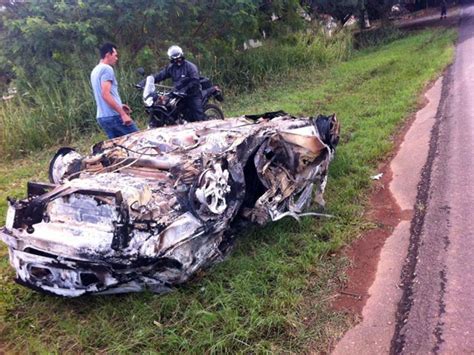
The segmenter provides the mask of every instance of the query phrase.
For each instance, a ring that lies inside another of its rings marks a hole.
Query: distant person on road
[[[159,82],[171,77],[174,86],[174,90],[181,92],[185,94],[185,104],[186,104],[191,116],[189,121],[196,121],[203,120],[205,117],[202,104],[202,97],[199,72],[197,66],[193,63],[185,59],[183,51],[179,46],[173,45],[168,49],[167,54],[171,63],[154,75],[155,82]]]
[[[441,12],[440,19],[445,19],[447,16],[447,4],[446,0],[441,0],[440,5]]]
[[[100,63],[92,70],[90,78],[95,100],[97,105],[97,121],[110,139],[138,131],[138,128],[130,116],[131,110],[129,106],[122,103],[118,90],[118,83],[115,77],[113,66],[118,62],[118,54],[116,46],[110,43],[105,43],[100,49]]]

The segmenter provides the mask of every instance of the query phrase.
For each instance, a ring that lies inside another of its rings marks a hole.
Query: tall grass
[[[66,78],[63,82],[52,84],[42,81],[39,86],[29,88],[28,92],[21,93],[12,99],[0,102],[0,154],[7,159],[15,158],[28,153],[46,148],[56,144],[67,144],[81,136],[99,130],[96,121],[96,108],[87,72],[84,75],[72,81]],[[141,110],[138,94],[131,84],[139,81],[135,73],[130,69],[117,70],[118,81],[125,83],[119,87],[123,102],[131,102],[132,109],[135,109],[135,115],[139,114]]]
[[[233,51],[221,57],[208,58],[200,62],[201,66],[208,75],[212,77],[215,82],[223,83],[229,89],[234,92],[244,92],[259,87],[270,78],[274,80],[279,78],[283,79],[291,72],[300,67],[324,67],[331,63],[338,62],[345,59],[350,55],[352,48],[352,36],[349,32],[341,31],[331,38],[326,37],[322,31],[308,31],[295,33],[277,41],[273,40],[267,40],[262,47],[247,50],[242,52],[238,51]]]
[[[354,48],[360,49],[379,46],[380,45],[391,42],[400,38],[404,35],[403,31],[393,26],[385,26],[359,32],[354,37]]]
[[[6,159],[19,157],[33,151],[40,150],[56,144],[67,144],[80,135],[87,134],[98,129],[95,119],[95,106],[90,87],[88,70],[84,70],[84,75],[76,75],[77,79],[71,80],[66,79],[58,83],[49,83],[42,80],[38,86],[29,87],[28,94],[20,95],[9,101],[0,102],[0,154]],[[331,38],[326,38],[323,33],[317,32],[296,33],[278,41],[266,41],[263,47],[243,52],[229,51],[224,55],[219,57],[202,55],[200,60],[196,58],[202,72],[224,87],[227,92],[246,92],[260,86],[269,78],[282,80],[297,67],[320,67],[347,58],[351,50],[351,34],[342,32]],[[117,72],[121,96],[124,102],[131,103],[134,119],[143,115],[139,94],[132,86],[139,80],[132,65],[127,68],[118,68]]]
[[[95,120],[95,108],[92,99],[88,82],[84,79],[71,82],[65,81],[61,84],[52,85],[42,82],[39,87],[31,88],[27,93],[19,94],[11,100],[0,102],[0,152],[4,157],[11,158],[58,143],[69,141],[90,128]]]

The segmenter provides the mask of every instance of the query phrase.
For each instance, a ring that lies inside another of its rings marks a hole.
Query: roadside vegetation
[[[0,155],[7,159],[17,158],[26,154],[49,147],[59,143],[67,144],[79,136],[99,131],[95,118],[95,105],[92,95],[89,80],[90,69],[80,71],[75,78],[65,78],[58,82],[39,81],[34,87],[27,83],[23,84],[24,92],[8,101],[0,102]],[[342,30],[338,35],[328,39],[322,32],[296,33],[277,41],[267,41],[264,47],[244,52],[235,51],[216,61],[197,60],[202,73],[209,76],[215,83],[222,86],[226,96],[247,95],[256,88],[262,86],[270,80],[284,81],[295,69],[303,67],[314,71],[348,58],[352,49],[351,33]],[[132,117],[137,118],[142,127],[146,127],[146,118],[142,110],[141,93],[133,86],[143,78],[135,72],[135,68],[121,66],[117,71],[122,99],[130,104],[135,113]]]
[[[300,224],[288,218],[263,228],[251,228],[241,232],[233,252],[227,260],[166,295],[146,293],[111,296],[89,296],[76,299],[61,299],[40,294],[13,283],[14,272],[8,264],[8,254],[4,245],[0,245],[0,345],[13,352],[117,352],[204,353],[225,352],[329,352],[333,343],[350,325],[353,320],[343,313],[332,310],[330,304],[344,278],[343,270],[347,262],[337,254],[341,248],[371,226],[363,216],[370,187],[370,177],[379,162],[387,156],[393,146],[393,137],[404,121],[417,108],[419,96],[428,83],[440,75],[452,59],[455,30],[433,29],[428,31],[413,33],[387,43],[366,48],[354,53],[348,61],[325,60],[324,65],[292,64],[285,74],[272,79],[268,77],[250,93],[231,95],[224,108],[227,116],[283,109],[294,115],[310,115],[335,112],[341,122],[342,133],[336,156],[331,166],[326,195],[327,211],[335,218],[320,220],[305,217]],[[41,145],[27,146],[25,141],[9,147],[11,156],[21,147],[29,156],[0,162],[0,222],[5,219],[7,195],[23,197],[27,180],[45,180],[48,160],[62,136],[67,141],[74,137],[72,144],[83,151],[91,144],[105,137],[100,133],[88,134],[76,140],[77,127],[68,123],[76,113],[68,114],[68,106],[74,103],[85,112],[93,109],[89,97],[83,96],[77,101],[49,90],[51,103],[60,102],[65,105],[58,108],[62,122],[41,122],[36,127],[32,118],[24,116],[25,127],[46,137],[58,129],[58,133],[49,143],[50,148],[37,152]],[[48,123],[54,126],[53,131],[40,131]],[[0,113],[1,120],[10,119],[2,109]],[[11,133],[20,135],[18,127],[11,127]],[[76,86],[71,89],[75,93],[86,89]]]
[[[219,0],[186,1],[140,0],[96,0],[67,2],[51,0],[38,1],[4,1],[0,7],[0,94],[6,93],[8,88],[17,90],[18,94],[7,103],[0,102],[0,154],[3,159],[13,159],[56,144],[67,144],[75,137],[89,134],[97,129],[94,117],[95,110],[88,82],[91,69],[98,61],[98,47],[105,42],[112,42],[118,45],[120,60],[118,73],[122,98],[131,103],[136,112],[142,112],[137,92],[131,85],[140,80],[134,72],[137,67],[144,67],[146,73],[155,72],[168,63],[165,53],[170,44],[178,44],[184,48],[186,58],[198,64],[202,73],[211,77],[214,82],[224,87],[225,94],[246,93],[265,84],[269,78],[284,80],[296,68],[304,67],[308,70],[316,70],[348,58],[352,52],[352,36],[347,28],[341,29],[344,22],[353,14],[361,18],[364,11],[375,19],[385,16],[394,0],[352,0],[338,1],[316,0]],[[265,42],[263,47],[244,52],[244,42],[248,45],[250,39]],[[340,23],[336,31],[335,22],[328,22],[327,13]]]

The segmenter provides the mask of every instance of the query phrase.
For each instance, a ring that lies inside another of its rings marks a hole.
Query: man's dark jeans
[[[138,129],[135,123],[128,125],[124,125],[120,116],[116,115],[117,116],[111,116],[98,118],[97,120],[99,124],[105,132],[110,139],[118,137],[138,131]]]

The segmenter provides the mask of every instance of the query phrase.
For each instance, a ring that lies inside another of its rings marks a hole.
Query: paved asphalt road
[[[474,146],[474,5],[465,5],[461,10],[455,61],[443,78],[437,81],[425,95],[428,104],[419,112],[389,166],[393,176],[389,189],[403,215],[414,217],[402,218],[382,249],[374,282],[368,291],[370,296],[362,312],[363,320],[344,335],[335,348],[333,355],[378,354],[474,354],[474,168],[473,164]]]
[[[474,4],[462,8],[459,37],[454,64],[445,78],[442,97],[438,113],[438,121],[433,132],[428,160],[423,173],[422,182],[419,186],[415,216],[417,222],[412,224],[409,258],[404,268],[404,278],[402,282],[405,288],[398,310],[397,325],[390,352],[408,354],[474,354],[474,168],[473,164],[474,146]]]

